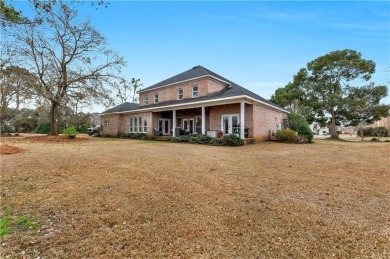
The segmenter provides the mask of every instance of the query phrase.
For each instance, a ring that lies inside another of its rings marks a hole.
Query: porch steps
[[[172,136],[156,136],[155,140],[158,141],[170,141],[171,137]]]

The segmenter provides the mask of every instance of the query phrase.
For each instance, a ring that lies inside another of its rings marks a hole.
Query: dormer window
[[[178,94],[177,98],[178,100],[182,100],[183,98],[183,89],[181,88],[178,89]]]
[[[198,86],[192,86],[192,98],[198,97]]]
[[[154,97],[154,102],[156,105],[159,101],[159,97],[158,94],[155,94]]]
[[[145,96],[144,100],[144,104],[147,105],[149,104],[149,97],[147,96]]]

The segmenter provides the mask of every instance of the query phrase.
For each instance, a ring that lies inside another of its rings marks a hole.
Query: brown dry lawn
[[[20,230],[4,236],[0,248],[4,258],[38,257],[45,258],[297,258],[390,258],[390,143],[359,143],[318,140],[312,145],[292,145],[266,142],[237,148],[114,139],[94,139],[78,142],[39,142],[22,138],[2,139],[2,143],[23,148],[23,153],[1,156],[1,215],[12,210],[12,216],[31,215],[41,223],[38,230]]]

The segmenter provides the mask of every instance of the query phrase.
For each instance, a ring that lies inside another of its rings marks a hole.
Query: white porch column
[[[240,135],[241,139],[244,139],[245,138],[244,134],[245,130],[244,132],[245,122],[245,102],[243,101],[241,101],[240,106]]]
[[[175,133],[177,119],[176,116],[176,110],[173,110],[173,119],[172,128],[173,126],[172,132],[172,136],[175,137],[176,137],[176,133],[175,135],[176,131]]]
[[[205,112],[205,108],[204,106],[200,107],[202,108],[201,121],[202,128],[201,130],[203,135],[206,134],[205,123],[206,119],[205,116],[206,118]]]

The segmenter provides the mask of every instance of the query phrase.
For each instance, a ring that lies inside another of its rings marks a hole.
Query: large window
[[[177,96],[178,100],[182,100],[183,98],[183,90],[184,89],[180,88],[178,90],[178,98]]]
[[[192,98],[198,97],[198,86],[192,86]]]
[[[147,133],[148,129],[147,116],[145,115],[141,116],[131,117],[129,119],[129,133]]]
[[[155,94],[154,97],[154,103],[158,104],[157,103],[159,102],[159,98],[158,94]]]
[[[129,118],[129,133],[132,133],[133,131],[133,118]]]
[[[149,98],[150,97],[146,96],[144,98],[144,104],[147,105],[149,104]]]

